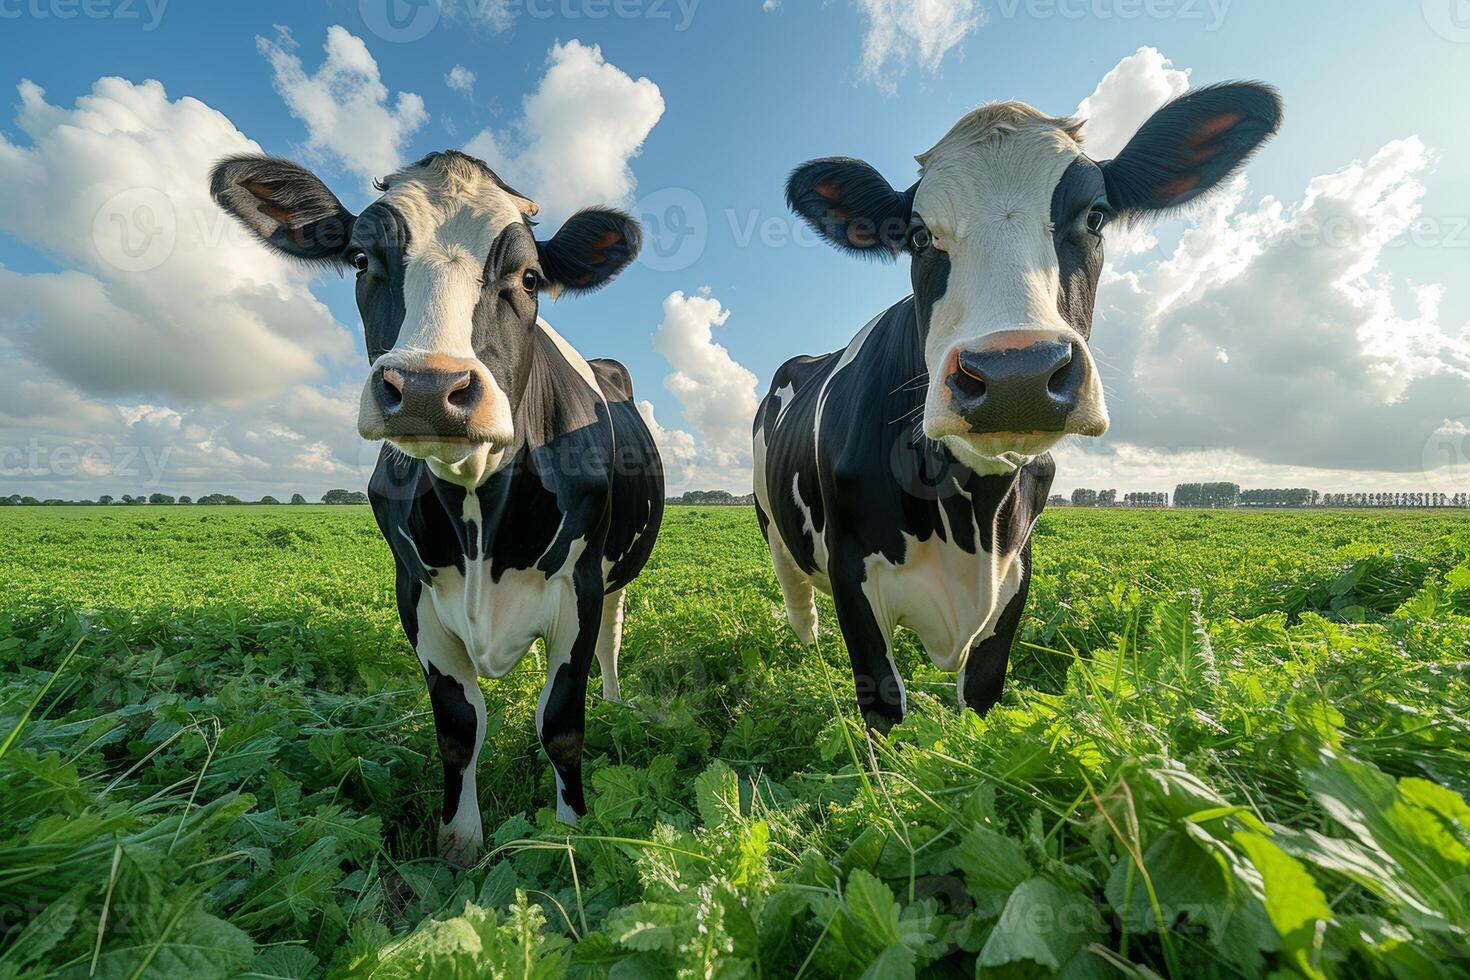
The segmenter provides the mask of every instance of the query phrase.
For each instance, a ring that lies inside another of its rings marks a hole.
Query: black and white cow
[[[586,690],[592,659],[600,663],[605,698],[619,699],[617,667],[625,589],[646,563],[662,521],[664,482],[660,458],[634,403],[629,373],[614,360],[587,361],[538,316],[539,296],[591,291],[605,284],[635,257],[641,240],[637,223],[620,212],[601,208],[578,212],[549,241],[537,241],[530,219],[537,207],[478,160],[457,152],[435,153],[381,181],[382,197],[355,216],[313,174],[294,163],[256,155],[223,160],[212,172],[213,198],[269,247],[300,260],[354,271],[371,370],[360,402],[359,429],[364,439],[384,441],[368,494],[378,523],[395,557],[398,612],[427,678],[445,780],[440,845],[451,861],[471,860],[483,839],[475,770],[486,727],[486,709],[477,677],[504,677],[539,637],[544,640],[549,673],[535,714],[540,738],[555,770],[557,814],[569,823],[585,812],[581,770]]]
[[[957,673],[960,701],[982,713],[997,703],[1029,586],[1031,530],[1045,503],[1055,470],[1049,451],[1064,435],[1102,436],[1109,424],[1102,385],[1088,346],[1107,224],[1121,216],[1146,218],[1186,205],[1226,179],[1278,128],[1282,106],[1272,88],[1245,83],[1203,88],[1184,95],[1155,113],[1112,161],[1093,161],[1080,147],[1080,123],[1012,102],[984,106],[965,115],[934,148],[918,157],[921,178],[905,192],[895,189],[868,164],[848,158],[819,159],[797,168],[786,187],[789,205],[833,245],[865,257],[910,256],[913,293],[873,319],[841,351],[789,360],[777,372],[754,422],[755,489],[761,521],[792,628],[808,644],[816,637],[815,588],[831,594],[856,678],[858,703],[869,725],[884,730],[906,713],[905,689],[891,657],[894,627],[911,628],[936,666]]]

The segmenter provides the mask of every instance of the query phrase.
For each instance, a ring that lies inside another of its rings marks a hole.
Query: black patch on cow
[[[1090,337],[1098,282],[1103,267],[1104,253],[1102,237],[1088,230],[1087,217],[1094,207],[1101,205],[1106,212],[1111,210],[1106,200],[1102,170],[1087,157],[1080,157],[1063,172],[1053,194],[1051,205],[1051,219],[1059,269],[1058,310],[1063,319],[1085,339]]]
[[[664,510],[664,476],[662,464],[642,416],[636,406],[631,376],[621,363],[610,359],[595,359],[589,362],[608,402],[614,433],[618,435],[612,461],[613,483],[608,537],[605,552],[612,564],[604,590],[610,593],[625,587],[647,563],[656,538],[646,531],[660,526]],[[622,438],[621,433],[637,433],[635,438]]]
[[[363,325],[366,349],[370,364],[392,349],[397,340],[405,315],[404,280],[406,258],[411,239],[409,228],[397,210],[390,205],[380,201],[368,207],[355,223],[351,248],[361,249],[371,263],[368,271],[356,273],[356,299]]]
[[[478,720],[459,680],[442,673],[430,662],[426,668],[426,678],[444,775],[444,795],[442,821],[447,824],[455,815],[463,788],[464,775],[475,752]]]

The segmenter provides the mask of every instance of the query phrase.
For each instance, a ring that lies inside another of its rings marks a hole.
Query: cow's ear
[[[1200,88],[1175,99],[1153,114],[1114,159],[1101,164],[1109,202],[1118,211],[1142,214],[1166,212],[1190,203],[1235,173],[1246,160],[1279,129],[1283,111],[1281,99],[1272,87],[1259,83],[1227,83]]]
[[[914,193],[897,191],[869,163],[849,158],[827,158],[809,162],[797,168],[788,179],[786,193],[788,206],[824,238],[839,248],[866,257],[892,259],[902,250],[908,238]]]
[[[540,263],[547,287],[553,294],[591,292],[605,285],[635,259],[641,247],[641,227],[632,217],[621,211],[605,208],[589,208],[574,214],[549,241],[537,243]]]
[[[211,194],[214,200],[267,246],[280,253],[302,261],[325,264],[343,263],[355,218],[313,172],[293,162],[261,155],[243,155],[223,159],[211,170]]]

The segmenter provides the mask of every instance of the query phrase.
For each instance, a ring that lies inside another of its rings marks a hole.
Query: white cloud
[[[23,273],[0,267],[0,361],[8,380],[0,389],[0,478],[11,489],[39,496],[94,497],[101,493],[230,491],[244,495],[362,485],[361,446],[355,430],[356,384],[321,386],[325,365],[352,357],[353,337],[309,291],[310,273],[269,253],[236,227],[208,197],[208,170],[221,155],[261,151],[222,114],[191,97],[171,101],[160,84],[104,77],[70,107],[48,104],[40,87],[22,81],[16,126],[26,142],[0,141],[0,232],[58,263],[63,272]],[[272,427],[290,431],[294,438],[271,437]]]
[[[485,160],[511,184],[540,203],[548,224],[554,224],[579,208],[595,204],[630,204],[637,181],[628,165],[664,112],[664,101],[657,85],[647,78],[634,79],[605,60],[600,47],[574,40],[552,47],[547,71],[535,91],[525,98],[523,117],[509,132],[493,133],[486,129],[469,141],[464,150]]]
[[[1169,101],[1183,94],[1189,87],[1189,70],[1177,68],[1155,48],[1143,45],[1133,54],[1123,59],[1105,75],[1091,94],[1079,104],[1075,115],[1087,121],[1083,136],[1088,155],[1097,160],[1112,159],[1150,115]]]
[[[653,345],[673,369],[664,384],[679,402],[683,417],[694,432],[664,429],[653,417],[652,405],[640,405],[670,465],[670,489],[726,489],[746,493],[751,482],[751,427],[758,401],[756,376],[733,359],[728,350],[714,341],[713,330],[724,325],[731,313],[710,295],[689,295],[677,290],[663,301],[663,319],[652,336]]]
[[[906,73],[911,62],[932,73],[936,71],[949,52],[986,22],[986,14],[974,0],[855,0],[867,20],[863,46],[863,77],[889,92],[896,90],[897,79]]]
[[[402,150],[409,138],[428,118],[422,98],[415,94],[400,92],[390,106],[389,91],[381,80],[377,64],[363,41],[336,24],[328,29],[324,50],[327,56],[314,74],[308,73],[295,53],[297,43],[288,29],[278,25],[275,39],[257,38],[257,48],[272,66],[275,87],[293,115],[306,125],[309,137],[304,149],[315,157],[327,159],[369,181],[399,167]]]
[[[468,96],[472,94],[474,85],[477,79],[476,74],[461,64],[455,64],[444,77],[445,85],[452,90],[461,92]]]
[[[0,448],[0,478],[11,492],[76,499],[108,494],[184,493],[196,496],[211,492],[229,492],[250,500],[268,492],[281,498],[298,490],[314,501],[328,487],[363,488],[377,451],[356,436],[355,423],[360,387],[354,383],[325,388],[306,387],[243,407],[210,406],[174,407],[146,402],[117,403],[95,398],[53,381],[28,379],[21,387],[0,393],[0,423],[6,432]]]
[[[1464,481],[1468,461],[1436,456],[1435,447],[1461,418],[1470,372],[1470,326],[1444,322],[1440,284],[1407,284],[1383,270],[1382,259],[1391,242],[1423,219],[1424,176],[1434,156],[1417,136],[1390,141],[1369,158],[1312,179],[1296,202],[1267,197],[1250,206],[1245,178],[1236,178],[1194,213],[1171,252],[1138,268],[1105,273],[1092,342],[1105,375],[1114,425],[1105,441],[1120,459],[1142,460],[1142,473],[1204,479],[1225,470],[1211,468],[1222,459],[1238,474],[1276,485],[1293,478],[1322,489],[1401,483]],[[1177,94],[1183,76],[1153,49],[1142,49],[1109,74],[1081,109],[1097,113],[1089,149],[1102,156],[1116,149],[1153,107]],[[1064,460],[1088,457],[1073,448]]]
[[[354,348],[350,336],[308,291],[309,273],[266,252],[231,224],[208,195],[208,168],[223,154],[260,151],[221,114],[193,98],[170,101],[160,83],[104,78],[71,109],[48,104],[40,87],[22,81],[18,125],[30,143],[14,145],[0,135],[0,230],[57,260],[64,272],[23,274],[0,267],[0,318],[11,352],[92,393],[234,402],[266,396],[323,374],[318,360],[347,358]]]

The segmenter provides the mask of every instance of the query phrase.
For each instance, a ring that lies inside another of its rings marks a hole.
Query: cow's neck
[[[428,476],[434,497],[450,519],[449,523],[457,536],[462,555],[472,561],[491,551],[498,528],[503,523],[512,495],[510,491],[515,465],[505,465],[490,473],[475,487],[467,487],[457,482],[440,479],[431,467]]]
[[[930,378],[924,355],[924,343],[918,320],[919,312],[916,297],[911,294],[889,308],[889,315],[895,315],[898,334],[888,341],[900,356],[893,357],[892,367],[900,382],[895,385],[894,395],[900,399],[896,407],[889,408],[895,418],[917,416],[909,446],[920,473],[927,479],[937,479],[948,473],[954,485],[975,501],[977,516],[988,503],[1003,497],[1018,481],[1022,467],[998,474],[977,472],[941,442],[932,439],[922,431],[922,411]]]

